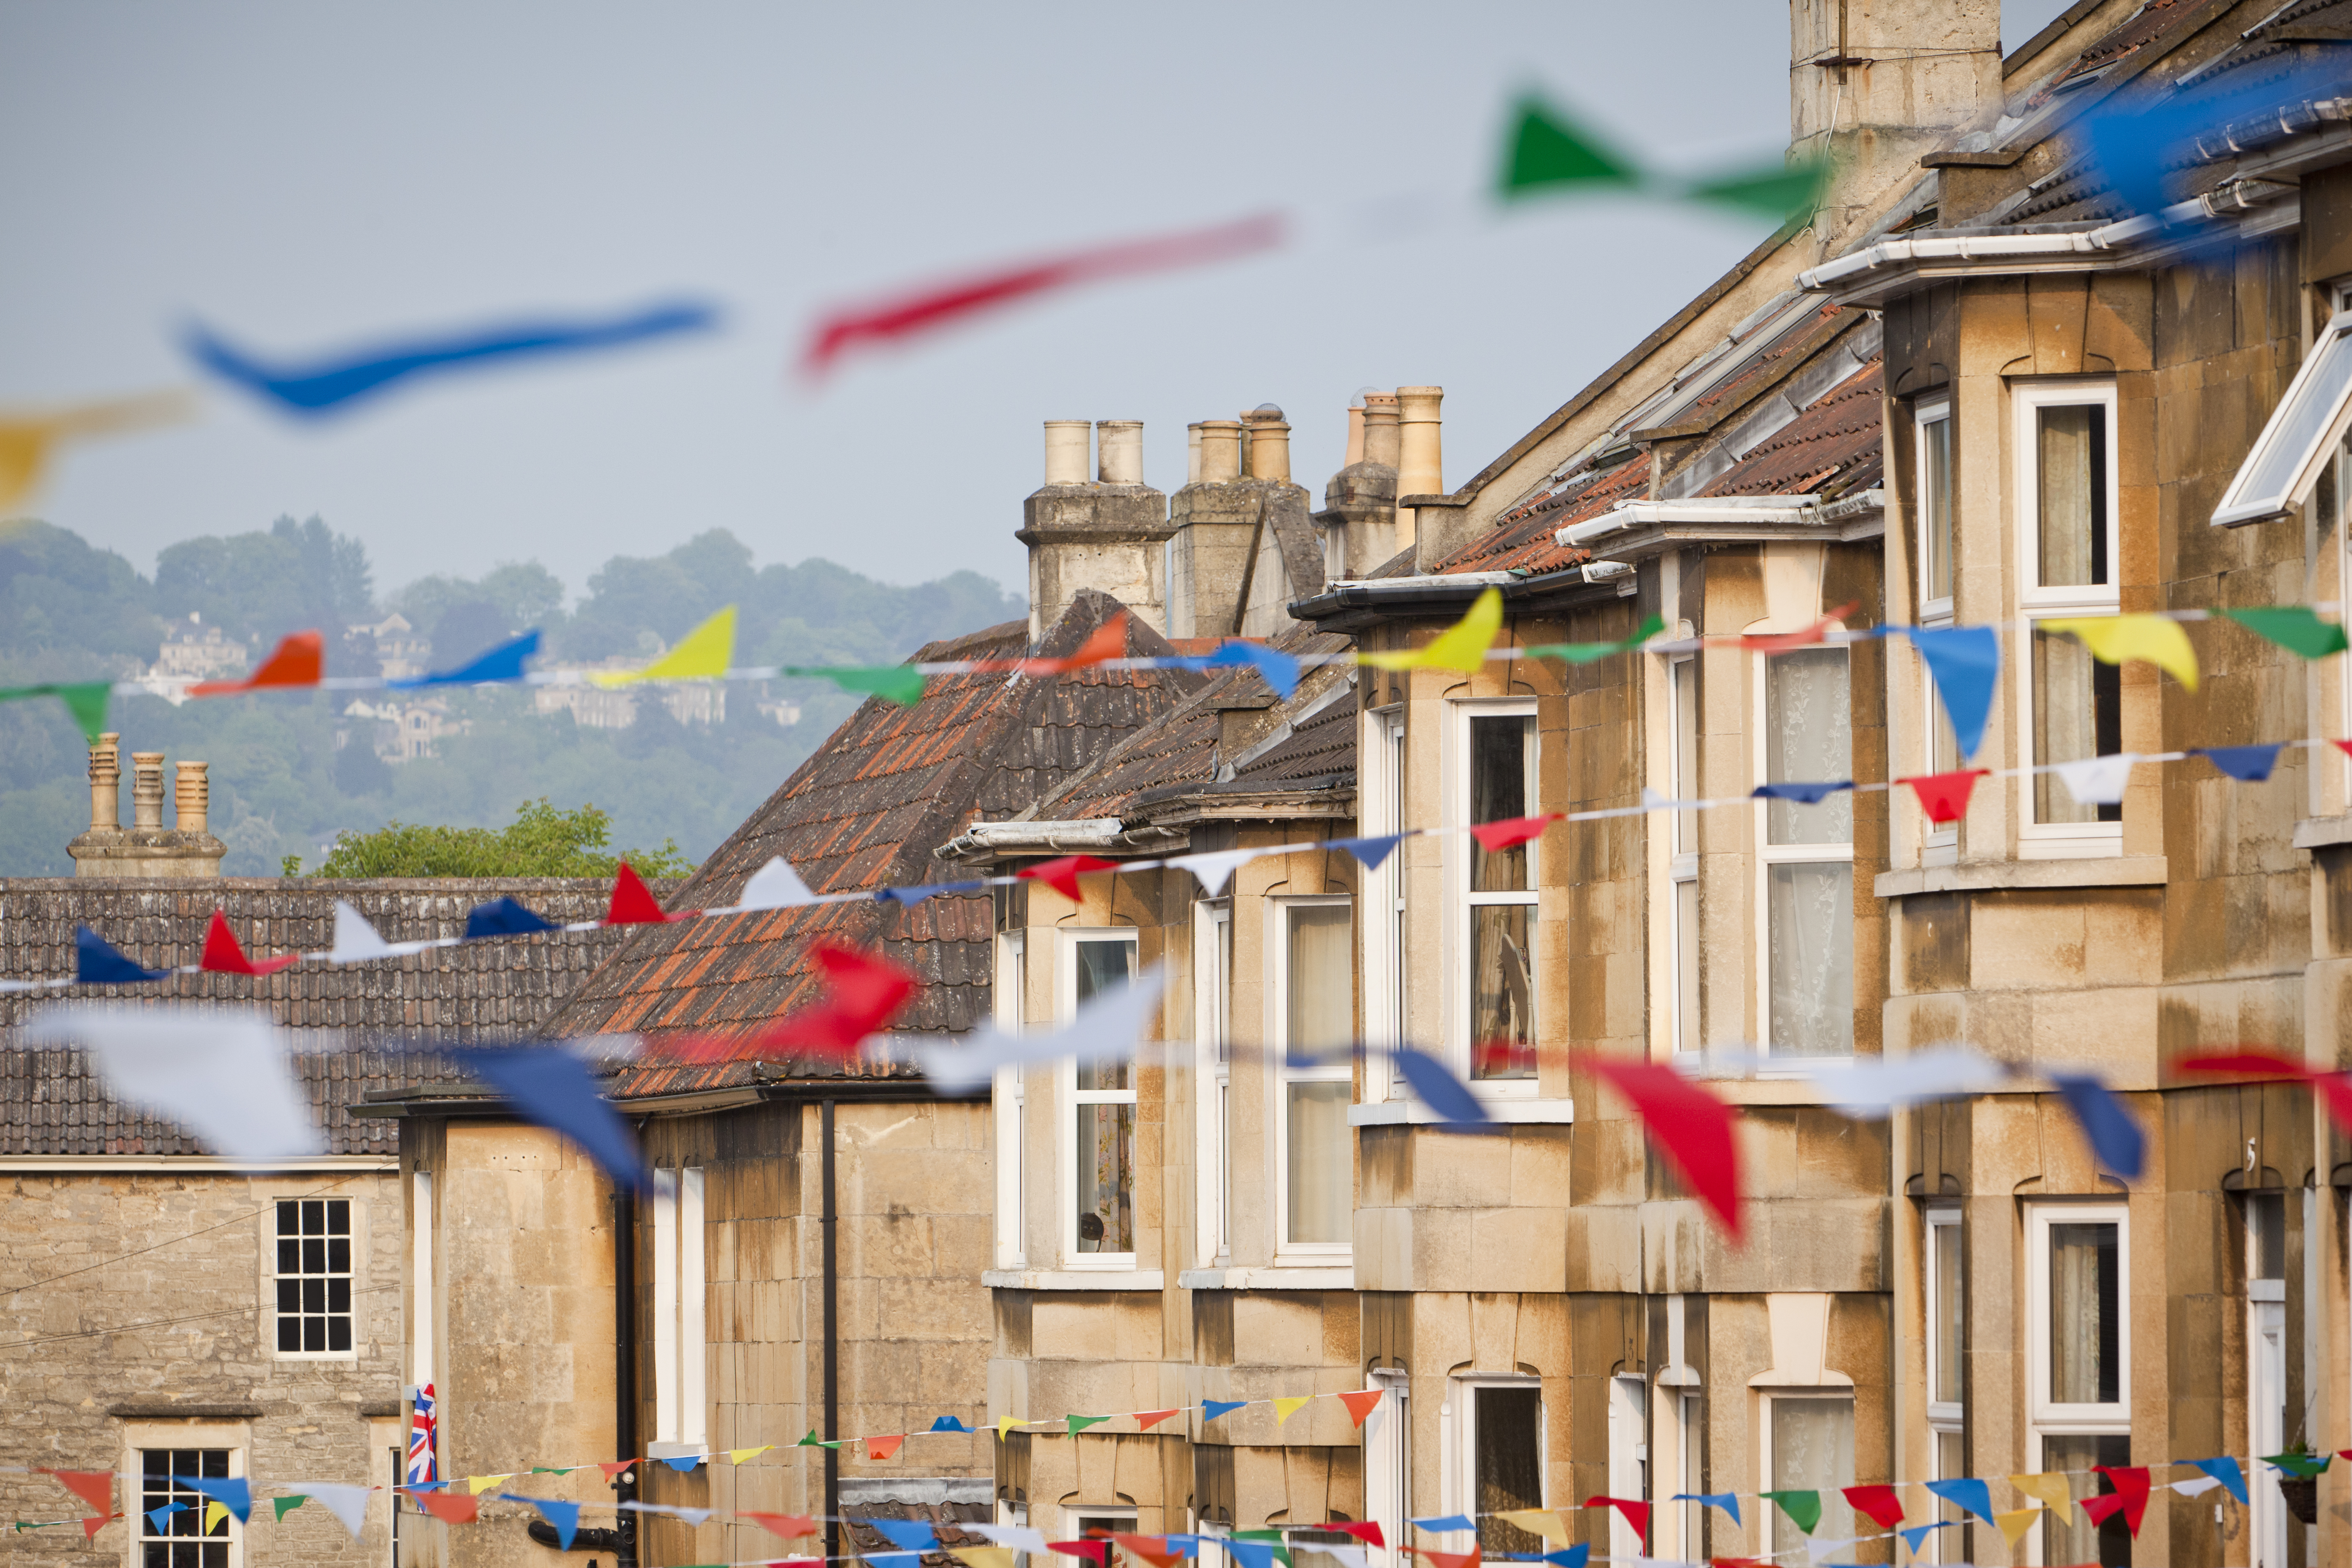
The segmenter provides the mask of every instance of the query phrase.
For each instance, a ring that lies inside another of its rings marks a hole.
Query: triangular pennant
[[[1902,778],[1895,782],[1911,785],[1921,805],[1934,823],[1940,824],[1958,821],[1966,813],[1976,780],[1986,773],[1988,770],[1975,769],[1936,774]]]
[[[1962,1509],[1966,1512],[1993,1522],[1989,1484],[1981,1479],[1956,1479],[1945,1480],[1933,1480],[1923,1483],[1930,1493]]]
[[[1829,632],[1861,607],[1858,599],[1842,605],[1806,626],[1791,632],[1761,634],[1742,634],[1738,643],[1744,649],[1768,655],[1817,646],[1824,642]]]
[[[199,966],[204,972],[229,973],[260,977],[274,973],[299,961],[300,953],[285,955],[256,963],[247,956],[228,924],[224,910],[216,908],[211,915]]]
[[[225,1522],[229,1516],[230,1510],[226,1505],[217,1500],[208,1500],[204,1507],[203,1531],[208,1535],[215,1527]]]
[[[2126,752],[2103,755],[2052,765],[2077,805],[2120,805],[2134,764],[2139,760],[2136,753]]]
[[[1826,159],[1810,158],[1771,163],[1691,183],[1681,193],[1691,199],[1758,214],[1780,222],[1793,221],[1812,213],[1821,201],[1830,166]]]
[[[542,635],[538,629],[528,630],[507,643],[489,649],[457,669],[386,681],[387,688],[398,689],[417,689],[442,685],[479,684],[520,681],[525,677],[524,663],[538,653]]]
[[[1502,626],[1503,605],[1499,589],[1489,586],[1480,594],[1462,620],[1420,648],[1357,653],[1358,663],[1391,670],[1440,667],[1469,675],[1481,669]]]
[[[1048,1543],[1048,1550],[1055,1553],[1089,1559],[1097,1564],[1097,1568],[1107,1568],[1111,1543],[1106,1539],[1055,1541]]]
[[[1999,635],[1991,626],[1956,626],[1937,629],[1913,628],[1908,635],[1933,679],[1946,716],[1951,726],[1961,760],[1971,759],[1981,744],[2000,668]]]
[[[659,659],[639,670],[624,672],[593,672],[590,678],[596,685],[612,688],[645,681],[713,679],[723,677],[731,665],[736,632],[737,606],[728,605],[694,628]]]
[[[1252,849],[1197,853],[1173,858],[1168,862],[1190,871],[1196,878],[1203,897],[1215,898],[1222,895],[1238,867],[1256,858],[1260,852]]]
[[[2097,660],[2113,666],[2134,659],[2152,663],[2171,675],[2191,692],[2197,689],[2200,671],[2196,654],[2180,625],[2164,615],[2136,613],[2105,616],[2035,621],[2036,630],[2072,634],[2081,640]]]
[[[2250,1505],[2251,1500],[2247,1484],[2242,1469],[2235,1458],[2223,1456],[2210,1458],[2187,1461],[2211,1480],[2228,1489],[2231,1496],[2242,1505]]]
[[[625,1458],[614,1461],[597,1462],[597,1467],[608,1481],[639,1463],[638,1458]]]
[[[767,910],[804,906],[814,901],[814,895],[791,866],[782,857],[773,857],[748,880],[736,901],[737,907],[748,910]]]
[[[1842,1488],[1843,1495],[1852,1507],[1870,1519],[1883,1530],[1893,1530],[1904,1518],[1904,1510],[1895,1488],[1882,1484],[1864,1484]]]
[[[2347,632],[2343,626],[2321,621],[2315,611],[2304,605],[2224,609],[2220,614],[2308,660],[2347,651]]]
[[[447,1523],[473,1523],[478,1520],[479,1498],[471,1495],[460,1496],[439,1491],[426,1492],[411,1489],[411,1495],[424,1511]]]
[[[774,1535],[786,1540],[803,1538],[817,1533],[814,1517],[739,1510],[738,1517],[750,1520]]]
[[[727,1450],[727,1458],[732,1465],[740,1466],[761,1454],[767,1452],[774,1445],[764,1445],[757,1447]]]
[[[1859,1544],[1862,1537],[1830,1539],[1808,1536],[1805,1542],[1805,1549],[1809,1563],[1817,1565],[1825,1563],[1831,1558]]]
[[[2018,1491],[2063,1514],[2071,1510],[2073,1500],[2068,1479],[2063,1473],[2012,1474],[2008,1479]]]
[[[1958,1521],[1946,1521],[1933,1523],[1905,1528],[1896,1532],[1901,1536],[1909,1551],[1916,1555],[1919,1552],[1927,1537],[1939,1530],[1958,1527]]]
[[[1569,1544],[1568,1529],[1563,1516],[1556,1510],[1519,1510],[1500,1512],[1493,1515],[1524,1531],[1538,1536],[1563,1548]]]
[[[241,1524],[248,1521],[252,1500],[250,1482],[246,1478],[203,1478],[174,1474],[173,1479],[177,1484],[197,1492],[226,1509]]]
[[[360,911],[345,900],[336,902],[333,946],[330,956],[331,962],[340,964],[397,955],[407,949],[386,942]]]
[[[1118,863],[1082,854],[1073,854],[1021,868],[1015,874],[1017,879],[1042,881],[1073,903],[1080,900],[1078,879],[1080,874],[1118,869]]]
[[[87,925],[76,926],[77,984],[112,984],[142,983],[166,978],[168,971],[145,969],[109,944]]]
[[[94,744],[106,729],[106,716],[112,688],[110,680],[76,683],[44,683],[0,688],[0,701],[55,695],[61,699],[87,740]]]
[[[1773,1502],[1802,1533],[1810,1537],[1821,1518],[1822,1503],[1818,1490],[1786,1489],[1759,1493],[1761,1499]]]
[[[2210,1490],[2221,1489],[2223,1483],[2210,1475],[2200,1475],[2197,1477],[2169,1483],[2169,1489],[2178,1495],[2192,1499],[2202,1495]]]
[[[1550,823],[1563,819],[1564,814],[1552,813],[1489,822],[1472,826],[1468,831],[1483,849],[1491,854],[1526,844],[1540,837]]]
[[[1133,1417],[1138,1425],[1139,1430],[1149,1430],[1164,1421],[1178,1415],[1182,1411],[1180,1407],[1155,1411],[1134,1413]]]
[[[2026,1533],[2045,1510],[2040,1506],[2001,1512],[1994,1516],[1993,1522],[2001,1532],[2013,1555]]]
[[[1630,162],[1604,147],[1594,136],[1571,125],[1562,114],[1532,93],[1522,97],[1517,104],[1497,186],[1498,195],[1507,200],[1596,186],[1632,188],[1641,184],[1641,175]]]
[[[529,1504],[539,1511],[558,1534],[560,1550],[570,1552],[577,1531],[583,1505],[573,1501],[544,1499],[501,1493],[502,1500]]]
[[[1217,1418],[1230,1412],[1243,1407],[1246,1401],[1222,1401],[1212,1398],[1204,1398],[1202,1405],[1204,1421]]]
[[[1376,1521],[1332,1521],[1317,1527],[1320,1530],[1347,1534],[1377,1549],[1385,1549],[1387,1544],[1381,1525]]]
[[[1362,1426],[1366,1419],[1380,1404],[1383,1396],[1383,1390],[1369,1390],[1340,1393],[1338,1397],[1349,1412],[1354,1425],[1359,1427]],[[1374,1541],[1373,1545],[1381,1544]]]
[[[607,926],[645,923],[667,923],[683,917],[666,913],[633,866],[625,860],[619,864],[604,921]]]
[[[1269,1542],[1242,1539],[1238,1535],[1219,1542],[1234,1568],[1274,1568],[1276,1553],[1276,1548]]]
[[[1059,675],[1097,666],[1108,661],[1126,657],[1128,616],[1123,609],[1108,618],[1088,636],[1074,654],[1062,658],[1033,658],[1015,661],[1013,667],[1019,673],[1034,676]]]
[[[863,1440],[868,1461],[887,1460],[896,1456],[905,1440],[905,1434],[886,1436],[869,1436]]]
[[[465,1047],[449,1053],[459,1068],[498,1090],[508,1110],[523,1120],[562,1134],[590,1156],[616,1184],[633,1190],[642,1184],[642,1163],[631,1126],[602,1094],[601,1086],[589,1062],[564,1045]]]
[[[305,1494],[297,1494],[278,1497],[268,1500],[273,1506],[275,1521],[281,1521],[288,1513],[301,1506],[310,1500]]]
[[[981,1536],[994,1545],[1016,1552],[1043,1556],[1050,1548],[1042,1531],[1028,1526],[988,1524],[975,1521],[969,1523],[959,1521],[957,1528]]]
[[[509,1479],[513,1479],[512,1473],[476,1476],[466,1478],[471,1495],[478,1496]]]
[[[994,1428],[1000,1444],[1004,1441],[1008,1433],[1013,1426],[1026,1425],[1021,1419],[1009,1415],[999,1417]]]
[[[1742,1180],[1729,1108],[1715,1094],[1664,1064],[1584,1056],[1580,1059],[1633,1102],[1647,1131],[1685,1183],[1737,1241],[1741,1234]]]
[[[2279,743],[2192,749],[2191,754],[2203,756],[2219,771],[2241,782],[2262,783],[2269,779],[2282,748]]]
[[[926,1551],[935,1549],[939,1543],[933,1526],[922,1521],[904,1521],[872,1517],[860,1521],[881,1534],[895,1546],[905,1551]]]
[[[2079,1506],[2095,1525],[2103,1525],[2118,1512],[2125,1513],[2128,1529],[2130,1522],[2127,1500],[2118,1493],[2107,1493],[2079,1500]]]
[[[1278,1426],[1286,1423],[1292,1414],[1310,1402],[1315,1396],[1276,1397],[1273,1402]]]
[[[2301,1452],[2284,1452],[2279,1454],[2259,1457],[2262,1462],[2297,1479],[2311,1479],[2325,1473],[2331,1461],[2330,1456]]]
[[[1591,1550],[1590,1543],[1580,1543],[1562,1551],[1542,1553],[1541,1561],[1554,1565],[1554,1568],[1587,1568]]]
[[[80,1471],[50,1469],[43,1471],[102,1515],[111,1513],[114,1471]]]
[[[1475,1530],[1475,1522],[1466,1514],[1410,1519],[1409,1522],[1417,1529],[1433,1531],[1446,1532]]]
[[[169,1521],[172,1515],[188,1510],[190,1505],[175,1501],[147,1511],[145,1516],[152,1524],[156,1534],[166,1534],[169,1531]]]
[[[1111,1419],[1106,1415],[1085,1415],[1071,1413],[1064,1417],[1066,1424],[1066,1435],[1073,1436],[1091,1426]]]
[[[1296,692],[1302,667],[1296,657],[1265,645],[1241,640],[1228,640],[1211,655],[1181,658],[1176,661],[1181,667],[1196,669],[1245,667],[1256,669],[1265,683],[1278,698],[1286,700]]]
[[[1391,835],[1360,837],[1328,841],[1332,847],[1346,848],[1367,869],[1377,870],[1406,835]]]
[[[1135,1556],[1153,1564],[1155,1568],[1167,1568],[1186,1554],[1182,1552],[1171,1550],[1171,1542],[1166,1536],[1149,1536],[1137,1533],[1113,1531],[1108,1538]]]
[[[1529,657],[1558,659],[1572,665],[1587,664],[1619,653],[1633,651],[1664,630],[1664,617],[1654,614],[1645,619],[1640,628],[1628,638],[1612,642],[1587,642],[1529,646],[1521,650]]]
[[[92,1541],[104,1526],[121,1517],[121,1515],[102,1515],[84,1518],[80,1522],[84,1531],[86,1542]]]
[[[1234,1541],[1248,1544],[1263,1543],[1271,1554],[1271,1561],[1281,1563],[1283,1568],[1294,1568],[1294,1557],[1283,1531],[1278,1529],[1238,1531],[1223,1543],[1230,1550]]]
[[[1641,1538],[1646,1539],[1651,1505],[1645,1500],[1601,1496],[1587,1498],[1584,1508],[1606,1507],[1615,1509]]]
[[[1818,805],[1832,794],[1853,790],[1855,786],[1853,781],[1811,782],[1781,781],[1759,784],[1750,794],[1752,798],[1787,801],[1807,805]]]
[[[304,1482],[288,1483],[320,1503],[333,1514],[354,1540],[359,1540],[364,1533],[366,1511],[373,1488],[349,1483]]]
[[[1716,1507],[1726,1511],[1736,1527],[1742,1522],[1738,1494],[1727,1492],[1715,1494],[1675,1494],[1670,1501],[1696,1500],[1706,1506]]]
[[[319,630],[304,630],[286,636],[257,668],[239,680],[196,683],[187,689],[189,697],[230,695],[273,688],[317,687],[323,675],[323,636]]]
[[[2094,1075],[2050,1070],[2048,1075],[2079,1123],[2099,1165],[2125,1179],[2137,1179],[2144,1167],[2146,1139],[2142,1130],[2103,1080]]]
[[[464,937],[468,941],[554,931],[562,928],[532,911],[512,898],[504,896],[469,909]]]

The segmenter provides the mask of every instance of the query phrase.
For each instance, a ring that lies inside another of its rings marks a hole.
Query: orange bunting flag
[[[624,859],[619,865],[604,922],[608,925],[647,923],[665,923],[692,917],[666,913],[633,867]]]
[[[0,513],[10,513],[40,485],[53,449],[65,440],[150,426],[190,416],[195,401],[186,394],[172,392],[114,399],[37,413],[0,415]]]
[[[1074,904],[1080,900],[1077,879],[1080,874],[1118,869],[1118,863],[1081,854],[1066,856],[1023,868],[1015,873],[1018,879],[1043,881]]]
[[[1026,658],[1009,662],[1009,668],[1019,673],[1034,676],[1058,675],[1099,665],[1108,660],[1128,657],[1126,613],[1120,610],[1093,632],[1072,656],[1056,658]]]
[[[904,1434],[880,1436],[867,1436],[864,1440],[867,1459],[872,1460],[886,1460],[895,1456],[906,1439]]]
[[[1165,1536],[1148,1536],[1113,1531],[1108,1537],[1130,1553],[1152,1564],[1154,1568],[1169,1568],[1182,1557],[1182,1552],[1170,1550],[1170,1543]]]
[[[423,1510],[436,1518],[450,1523],[471,1523],[478,1521],[479,1497],[475,1495],[457,1496],[439,1491],[428,1492],[414,1491],[410,1494]]]
[[[102,1514],[111,1514],[114,1475],[112,1471],[77,1471],[50,1469],[43,1471]]]
[[[626,1458],[609,1462],[599,1462],[597,1467],[609,1480],[627,1470],[640,1462],[638,1458]]]
[[[1155,1426],[1181,1413],[1181,1407],[1163,1410],[1136,1413],[1134,1416],[1139,1430],[1149,1430]]]
[[[656,1059],[700,1063],[773,1058],[799,1049],[844,1056],[856,1055],[866,1038],[886,1027],[911,997],[918,984],[915,976],[879,957],[846,947],[819,942],[808,953],[819,973],[824,990],[818,1000],[786,1016],[772,1026],[745,1036],[698,1037],[658,1045],[649,1052]]]
[[[97,1533],[107,1524],[122,1516],[119,1514],[84,1518],[81,1522],[87,1541],[94,1540]]]
[[[816,1533],[814,1517],[744,1510],[737,1516],[751,1520],[778,1537],[788,1540],[806,1537]]]
[[[1356,1426],[1360,1427],[1383,1397],[1382,1391],[1376,1390],[1340,1393],[1338,1397],[1349,1410]],[[1382,1543],[1373,1542],[1374,1546]]]
[[[323,637],[314,628],[288,635],[258,667],[239,680],[200,682],[188,688],[188,697],[205,697],[236,694],[267,689],[316,687],[323,675]]]
[[[225,911],[215,908],[207,930],[199,968],[205,972],[264,977],[299,962],[301,954],[295,953],[256,962],[245,953],[226,920]]]
[[[1438,1568],[1475,1568],[1482,1563],[1482,1550],[1475,1545],[1470,1552],[1450,1552],[1427,1548],[1407,1547],[1403,1550],[1425,1560]]]
[[[1828,631],[1860,609],[1860,601],[1852,601],[1831,612],[1808,627],[1795,632],[1778,634],[1743,635],[1739,639],[1740,646],[1748,650],[1769,654],[1823,643]]]

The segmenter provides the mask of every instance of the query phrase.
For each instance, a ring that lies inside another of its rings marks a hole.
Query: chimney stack
[[[1268,402],[1233,419],[1203,420],[1192,427],[1198,437],[1199,462],[1196,475],[1172,498],[1169,636],[1186,638],[1272,636],[1292,625],[1285,605],[1321,588],[1320,561],[1307,568],[1314,540],[1306,492],[1290,479],[1289,426],[1281,408]]]
[[[1091,589],[1111,595],[1155,631],[1165,627],[1164,545],[1171,534],[1166,497],[1142,482],[1141,423],[1108,419],[1099,425],[1100,479],[1088,482],[1090,439],[1098,428],[1088,421],[1045,421],[1045,483],[1024,501],[1024,524],[1015,536],[1029,548],[1030,636],[1034,645],[1056,623],[1080,592]]]
[[[208,832],[208,765],[199,760],[176,764],[176,826],[163,827],[164,752],[132,752],[133,823],[127,830],[120,823],[120,735],[108,731],[90,744],[88,769],[91,793],[91,826],[68,845],[79,877],[124,879],[217,878],[227,847]]]
[[[1327,580],[1366,577],[1398,552],[1398,435],[1397,395],[1367,388],[1349,407],[1349,460],[1326,485],[1326,509],[1314,517],[1323,532]]]

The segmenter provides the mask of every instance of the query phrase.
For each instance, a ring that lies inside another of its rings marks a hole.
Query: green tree
[[[656,851],[631,849],[609,853],[610,816],[591,804],[563,812],[543,797],[518,807],[517,820],[501,830],[421,826],[393,821],[374,833],[341,833],[314,876],[329,878],[507,878],[528,877],[607,878],[625,860],[644,877],[684,877],[693,867],[671,839]]]
[[[289,632],[314,626],[328,631],[331,648],[345,626],[374,618],[372,573],[362,542],[333,532],[316,516],[299,524],[283,516],[268,530],[225,537],[205,536],[167,547],[159,554],[154,593],[161,612],[175,620],[196,611],[234,637],[258,640],[265,648]]]

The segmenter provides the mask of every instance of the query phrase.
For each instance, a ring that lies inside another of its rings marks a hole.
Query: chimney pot
[[[174,796],[176,827],[180,832],[199,835],[207,833],[208,802],[208,763],[202,761],[183,761],[175,764]]]
[[[1397,468],[1400,457],[1399,400],[1393,393],[1374,393],[1365,394],[1363,408],[1364,429],[1362,460]]]
[[[1139,485],[1143,483],[1142,438],[1142,420],[1103,420],[1097,424],[1099,461],[1098,479],[1105,484]]]
[[[1241,420],[1206,420],[1200,424],[1202,466],[1201,483],[1218,483],[1237,480],[1241,476]]]
[[[1244,424],[1248,434],[1247,455],[1248,474],[1251,479],[1286,481],[1290,479],[1289,451],[1288,447],[1290,426],[1278,407],[1268,403],[1244,416]]]
[[[1202,482],[1202,423],[1194,422],[1188,426],[1188,446],[1187,485]]]
[[[118,732],[103,732],[89,746],[89,772],[91,797],[91,831],[120,829],[120,759]]]
[[[1045,485],[1080,485],[1087,482],[1092,423],[1086,420],[1053,420],[1045,422]]]
[[[1347,431],[1343,467],[1350,466],[1364,460],[1364,442],[1365,422],[1363,400],[1360,396],[1347,410]]]
[[[165,753],[159,752],[132,752],[134,829],[161,831],[164,788],[163,766]]]

